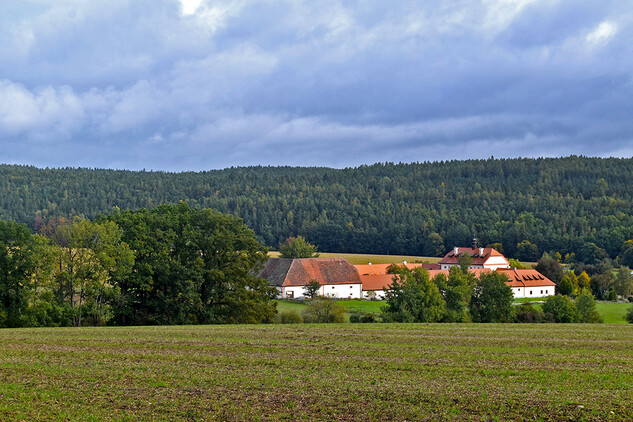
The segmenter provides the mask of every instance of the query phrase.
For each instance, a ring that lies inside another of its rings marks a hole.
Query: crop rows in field
[[[483,420],[497,418],[503,420],[628,420],[633,411],[633,327],[612,325],[474,325],[470,324],[404,325],[337,325],[208,326],[0,330],[0,419],[7,420],[147,420],[437,420]]]

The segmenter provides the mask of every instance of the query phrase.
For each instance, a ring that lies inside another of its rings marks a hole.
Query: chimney
[[[454,248],[454,253],[457,254],[458,252],[458,248],[456,245]]]
[[[484,249],[485,248],[481,247],[479,249],[479,254],[482,255],[484,254]]]
[[[368,265],[372,265],[371,261],[370,263],[369,261]]]
[[[405,265],[407,265],[407,261],[405,260],[402,261],[403,265],[407,266]]]

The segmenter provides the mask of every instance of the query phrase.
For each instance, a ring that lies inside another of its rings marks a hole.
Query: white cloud
[[[186,16],[195,14],[200,7],[202,2],[202,0],[179,0],[181,4],[182,15]]]
[[[618,27],[616,23],[607,21],[602,22],[586,36],[586,40],[590,47],[598,47],[606,44],[614,37],[618,30]]]
[[[10,134],[18,134],[28,132],[67,133],[83,123],[84,111],[80,100],[70,87],[62,87],[58,89],[47,87],[40,89],[36,92],[31,92],[21,85],[5,80],[0,82],[0,131]]]

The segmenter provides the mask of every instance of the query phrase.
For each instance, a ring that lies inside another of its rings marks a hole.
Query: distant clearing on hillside
[[[420,262],[437,263],[442,258],[438,257],[406,256],[404,255],[380,255],[364,254],[342,253],[319,253],[321,258],[331,258],[342,257],[347,259],[352,265],[361,265],[370,263],[374,264],[378,264],[401,263],[403,260],[411,263]],[[273,251],[269,252],[269,257],[279,257],[279,252]]]
[[[0,420],[343,420],[348,421],[419,420],[629,420],[633,410],[633,325],[426,324],[404,325],[367,324],[363,325],[265,325],[50,329],[0,329]]]

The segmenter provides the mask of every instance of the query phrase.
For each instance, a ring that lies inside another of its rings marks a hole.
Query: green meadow
[[[492,420],[630,420],[633,408],[633,326],[609,324],[564,325],[534,324],[344,324],[316,325],[287,325],[165,326],[161,327],[0,329],[0,420],[162,420],[291,421]]]
[[[609,302],[596,302],[596,307],[603,319],[605,323],[609,323],[626,324],[625,316],[627,311],[633,304]],[[381,312],[381,308],[387,304],[383,301],[353,300],[341,300],[338,302],[347,309],[348,314],[354,311],[360,311],[378,314]],[[277,300],[277,308],[279,312],[294,310],[300,312],[308,305],[302,303],[286,300]],[[515,303],[536,302],[541,302],[545,298],[527,298],[523,299],[515,299]],[[535,306],[541,306],[539,303]]]

